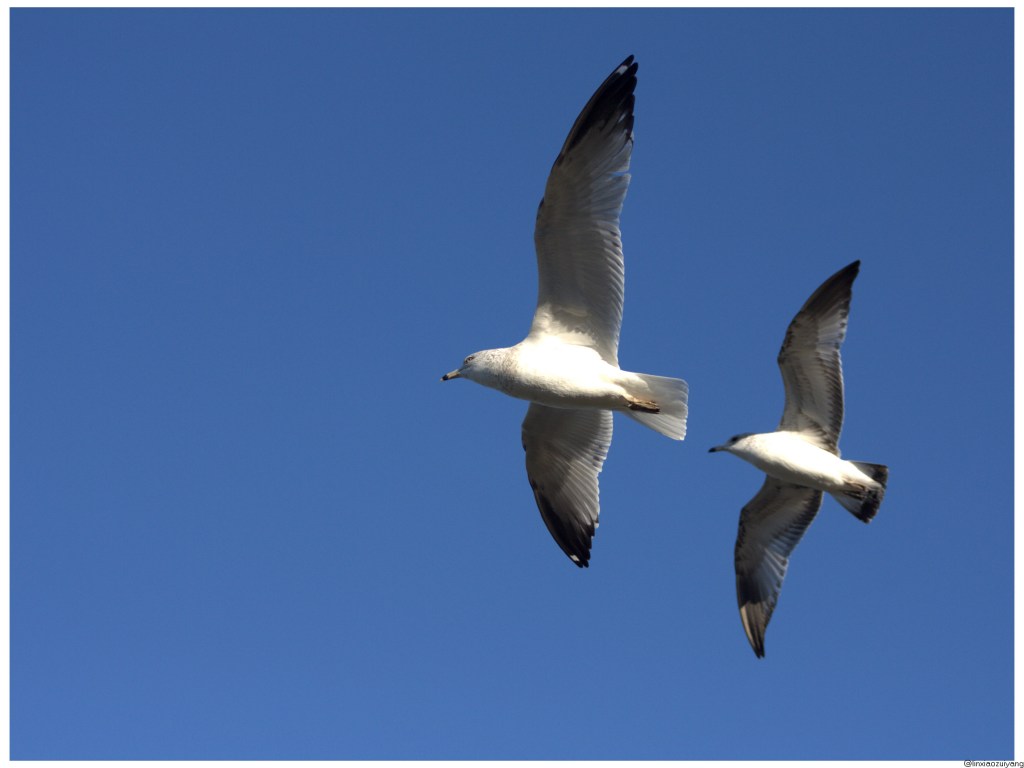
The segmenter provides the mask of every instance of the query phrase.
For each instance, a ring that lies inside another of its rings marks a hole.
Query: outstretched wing
[[[768,476],[760,490],[742,510],[735,548],[735,562],[737,595],[741,619],[748,639],[757,656],[763,658],[765,632],[778,598],[786,572],[790,555],[815,517],[822,501],[821,491],[780,481]]]
[[[598,525],[599,509],[598,477],[609,448],[612,436],[612,415],[610,411],[587,409],[562,409],[531,403],[522,426],[522,441],[526,456],[526,469],[542,518],[554,539],[571,560],[581,567],[587,567],[592,539]]]
[[[624,294],[624,267],[619,226],[619,219],[629,181],[628,169],[633,143],[633,113],[637,66],[631,55],[604,81],[578,116],[551,170],[536,219],[535,236],[539,277],[538,301],[530,336],[554,335],[566,342],[594,347],[606,361],[617,366],[617,350]]]
[[[827,280],[814,292],[791,322],[778,357],[778,362],[784,382],[786,402],[779,430],[800,432],[824,449],[838,455],[838,442],[843,422],[844,394],[840,348],[845,338],[853,283],[858,273],[860,264],[858,260],[839,271]]]

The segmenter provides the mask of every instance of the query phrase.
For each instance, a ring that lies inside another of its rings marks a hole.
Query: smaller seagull
[[[790,555],[817,514],[825,491],[866,524],[876,515],[885,492],[889,469],[883,465],[841,459],[838,444],[843,418],[843,382],[840,349],[846,333],[852,286],[860,267],[859,259],[830,277],[812,295],[791,322],[778,357],[785,388],[786,403],[780,424],[776,432],[738,434],[709,452],[727,451],[749,462],[767,474],[763,487],[741,511],[735,553],[738,604],[744,629],[756,656],[764,657],[764,634],[781,590]]]
[[[535,240],[539,277],[537,305],[529,335],[515,346],[481,351],[467,356],[460,367],[444,375],[441,380],[464,378],[531,402],[521,429],[528,478],[543,520],[558,545],[578,567],[587,567],[599,513],[598,479],[612,439],[612,411],[618,411],[677,441],[685,438],[688,388],[684,380],[621,370],[617,356],[624,297],[624,268],[619,219],[630,178],[628,171],[632,148],[637,64],[631,55],[604,80],[577,118],[551,170],[535,222]]]

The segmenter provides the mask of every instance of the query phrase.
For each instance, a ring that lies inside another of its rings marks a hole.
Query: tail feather
[[[855,461],[851,463],[876,483],[876,487],[865,487],[861,486],[842,493],[832,493],[833,498],[859,519],[866,523],[870,522],[874,518],[885,495],[888,473],[888,466]]]
[[[683,440],[686,433],[686,423],[688,411],[688,384],[681,379],[644,374],[634,374],[641,379],[646,387],[646,392],[638,392],[634,393],[638,398],[654,402],[660,410],[656,413],[633,410],[623,411],[630,417],[644,425],[675,440]]]

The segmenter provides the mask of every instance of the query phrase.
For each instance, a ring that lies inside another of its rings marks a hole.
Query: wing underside
[[[526,456],[526,469],[541,515],[551,535],[570,559],[582,568],[588,565],[592,539],[598,525],[599,509],[598,477],[610,445],[612,434],[612,414],[608,411],[588,409],[560,409],[532,403],[522,426],[522,441]]]
[[[767,477],[762,487],[741,512],[735,549],[735,561],[737,596],[741,619],[750,644],[758,657],[763,657],[765,631],[777,602],[786,573],[790,556],[816,515],[822,500],[822,492]]]
[[[838,455],[838,442],[843,422],[844,390],[840,349],[846,334],[853,282],[859,270],[859,260],[840,270],[821,285],[798,312],[789,326],[778,357],[778,362],[784,383],[786,403],[779,429],[800,432],[815,440],[819,446]]]
[[[606,361],[617,365],[617,349],[624,293],[624,269],[619,219],[629,181],[628,171],[633,141],[633,112],[637,65],[630,56],[604,81],[578,116],[551,170],[537,216],[535,234],[539,278],[538,303],[530,333],[555,335],[570,343],[594,346]]]

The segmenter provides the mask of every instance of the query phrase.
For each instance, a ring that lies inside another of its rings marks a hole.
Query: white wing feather
[[[800,432],[824,449],[839,456],[838,443],[843,421],[844,393],[840,348],[845,338],[852,292],[852,284],[858,273],[860,262],[856,261],[842,269],[827,280],[814,292],[791,322],[778,357],[778,362],[785,386],[786,403],[779,430]]]
[[[777,601],[788,566],[789,557],[819,510],[822,500],[821,491],[767,477],[762,487],[741,512],[735,549],[735,561],[737,596],[741,618],[748,639],[757,656],[763,656],[765,631]]]
[[[566,554],[580,567],[588,566],[591,543],[599,519],[599,494],[598,477],[608,452],[612,436],[612,415],[609,411],[589,409],[559,409],[532,403],[522,426],[522,441],[526,456],[526,470],[543,520],[555,540]]]
[[[538,302],[529,336],[553,335],[565,342],[594,347],[607,362],[617,366],[617,350],[624,294],[624,269],[619,220],[629,181],[628,171],[633,141],[633,107],[637,65],[630,56],[606,79],[579,115],[551,171],[536,220],[535,235],[539,277]]]

